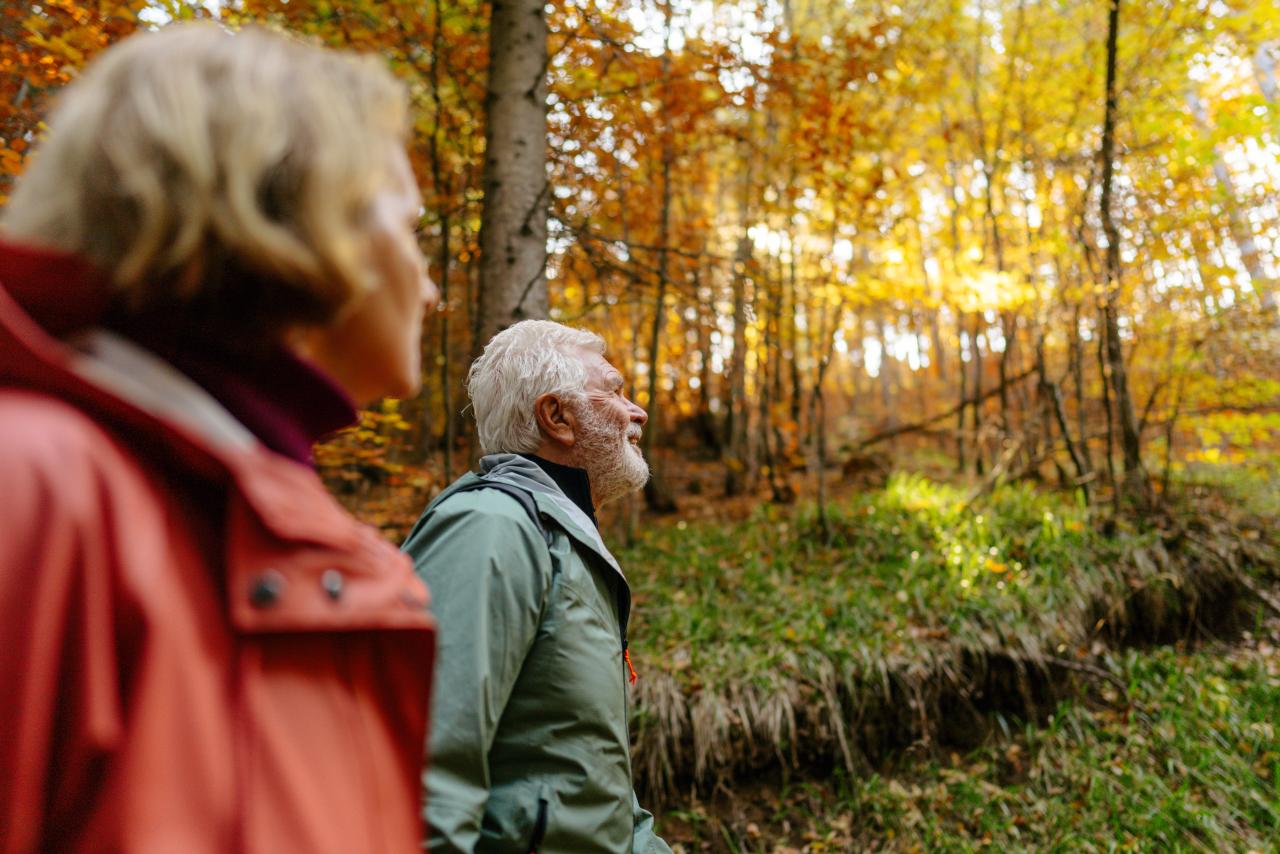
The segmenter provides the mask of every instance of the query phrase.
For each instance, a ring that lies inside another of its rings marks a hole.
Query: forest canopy
[[[546,183],[529,212],[546,211],[545,302],[552,318],[600,330],[651,416],[649,450],[677,445],[723,460],[728,490],[789,493],[788,472],[836,460],[886,437],[928,443],[954,456],[960,469],[1057,472],[1083,490],[1119,469],[1249,459],[1273,448],[1280,419],[1274,345],[1280,225],[1280,114],[1275,71],[1280,10],[1255,2],[1125,2],[1111,28],[1108,4],[1082,0],[905,0],[901,2],[557,2],[546,5]],[[381,53],[412,88],[416,119],[410,147],[425,197],[423,235],[446,299],[426,343],[432,377],[420,399],[368,417],[372,434],[395,433],[394,463],[441,461],[451,473],[465,462],[460,380],[482,332],[485,149],[503,144],[486,136],[485,99],[491,49],[488,5],[381,2],[53,2],[4,9],[0,50],[0,192],[21,169],[51,97],[97,50],[135,28],[196,15],[282,27],[331,44]],[[490,289],[530,287],[524,279]]]

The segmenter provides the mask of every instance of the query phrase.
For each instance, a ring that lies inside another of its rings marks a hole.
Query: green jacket
[[[465,474],[431,503],[403,545],[430,588],[438,626],[434,702],[425,785],[429,851],[526,854],[530,852],[666,854],[670,848],[653,832],[653,817],[636,802],[631,776],[625,635],[630,599],[627,581],[590,520],[535,463],[516,455],[498,454],[480,460],[486,479],[500,479],[533,495],[546,535],[516,498],[492,488],[466,491],[478,476]]]

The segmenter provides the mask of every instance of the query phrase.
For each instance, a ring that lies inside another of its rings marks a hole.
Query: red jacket
[[[341,510],[309,468],[263,448],[217,407],[202,414],[199,388],[177,376],[161,395],[129,370],[82,353],[53,337],[84,326],[105,299],[101,281],[72,259],[0,247],[0,692],[0,851],[223,852],[407,852],[420,850],[420,788],[433,651],[433,627],[425,590],[400,552]]]

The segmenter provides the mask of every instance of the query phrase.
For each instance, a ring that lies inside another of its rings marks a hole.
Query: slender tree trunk
[[[1046,362],[1044,335],[1042,331],[1037,340],[1036,353],[1036,366],[1041,390],[1053,415],[1077,474],[1077,483],[1082,492],[1086,505],[1091,500],[1088,479],[1088,462],[1073,439],[1063,404],[1061,392],[1057,384],[1049,379]],[[1051,430],[1046,430],[1047,434],[1051,436]]]
[[[885,315],[885,310],[883,306],[878,309],[875,324],[876,332],[880,349],[879,381],[880,397],[882,412],[882,419],[886,429],[892,429],[897,426],[898,420],[896,408],[893,399],[893,377],[891,373],[891,357],[889,350],[888,324]]]
[[[965,432],[965,402],[968,397],[968,368],[964,359],[964,342],[966,335],[964,327],[964,314],[957,310],[956,315],[957,357],[957,368],[960,402],[958,411],[957,436],[957,469],[960,473],[964,473],[967,465],[966,454],[967,446]],[[969,338],[969,348],[971,352],[975,344],[973,340]]]
[[[943,101],[940,105],[941,133],[946,145],[947,159],[945,175],[950,202],[949,210],[950,252],[950,265],[953,278],[960,279],[959,259],[961,254],[959,220],[961,203],[957,170],[951,144],[951,130]],[[956,312],[957,364],[959,379],[959,405],[957,431],[957,470],[963,474],[967,466],[967,453],[965,419],[965,403],[968,398],[968,367],[964,361],[965,312],[957,306]],[[978,364],[977,343],[973,336],[969,336],[968,345],[971,363]],[[974,419],[978,419],[977,404],[975,402]],[[981,456],[979,451],[976,455],[979,468]],[[972,440],[977,443],[976,431]]]
[[[439,68],[443,45],[440,8],[438,2],[434,7],[433,35],[429,75],[434,111],[434,120],[429,142],[429,150],[433,187],[438,198],[445,200],[440,213],[440,240],[437,260],[441,311],[439,315],[439,376],[444,423],[443,430],[443,459],[444,481],[453,481],[455,441],[450,352],[450,313],[449,309],[451,262],[450,240],[452,224],[447,205],[449,180],[444,175],[441,153],[443,104],[440,95]]]
[[[750,147],[745,146],[744,160],[745,165],[739,215],[740,234],[734,262],[733,281],[733,351],[730,375],[730,391],[726,424],[727,471],[725,493],[731,496],[746,492],[753,488],[753,466],[750,457],[748,426],[749,408],[746,398],[746,328],[748,324],[748,268],[752,255],[752,243],[747,231],[750,224],[750,191],[753,181]]]
[[[914,345],[917,352],[918,366],[916,370],[911,370],[908,362],[908,369],[912,386],[922,415],[927,411],[928,407],[926,381],[927,372],[923,364],[928,350],[928,340],[925,333],[923,313],[923,309],[912,309],[909,315]]]
[[[747,284],[745,274],[735,272],[733,300],[733,352],[730,377],[730,397],[728,405],[727,466],[726,495],[737,495],[747,490],[750,482],[748,454],[747,420],[749,411],[746,400],[746,366]],[[750,257],[750,239],[744,236],[739,241],[738,258],[743,259]],[[740,264],[745,265],[745,259]]]
[[[1094,469],[1088,440],[1084,380],[1084,361],[1083,344],[1080,333],[1081,311],[1081,304],[1076,301],[1073,311],[1073,322],[1071,334],[1069,338],[1069,351],[1070,371],[1072,376],[1077,425],[1077,433],[1080,437],[1082,457],[1089,473]]]
[[[826,478],[827,460],[826,405],[824,384],[834,350],[836,333],[840,328],[844,318],[845,305],[843,301],[835,309],[829,326],[826,305],[822,308],[819,326],[819,341],[822,347],[815,373],[810,405],[810,420],[814,435],[813,456],[816,479],[816,499],[819,529],[824,539],[829,539],[830,533],[827,515],[827,491]]]
[[[970,331],[972,374],[972,396],[974,401],[972,411],[972,429],[975,471],[980,476],[985,473],[986,463],[982,433],[983,385],[983,365],[980,328],[984,318],[982,312],[975,312],[972,318],[972,327]]]
[[[1168,501],[1175,439],[1176,435],[1176,426],[1181,414],[1184,398],[1186,377],[1184,373],[1178,380],[1173,412],[1165,427],[1165,438],[1166,442],[1163,472],[1161,482],[1162,486],[1161,493],[1163,500]]]
[[[817,490],[816,499],[819,529],[824,541],[830,541],[830,530],[827,514],[827,498],[826,475],[827,459],[826,436],[826,408],[822,385],[827,365],[825,358],[819,369],[818,379],[813,392],[816,426],[816,448]]]
[[[1150,483],[1142,460],[1140,443],[1119,332],[1118,319],[1121,275],[1120,235],[1112,214],[1113,183],[1115,159],[1116,68],[1120,0],[1111,0],[1108,26],[1106,98],[1101,154],[1103,172],[1100,208],[1100,219],[1108,244],[1106,254],[1106,286],[1103,298],[1103,315],[1106,328],[1107,361],[1110,367],[1112,386],[1115,392],[1123,456],[1126,494],[1144,507],[1150,504]]]
[[[649,362],[647,403],[649,419],[642,441],[644,454],[653,467],[653,472],[644,489],[646,503],[651,511],[671,512],[677,509],[666,483],[662,462],[654,456],[653,448],[658,441],[661,430],[661,414],[659,400],[660,386],[662,334],[666,319],[666,302],[670,265],[671,173],[674,157],[670,128],[664,118],[661,146],[661,193],[658,249],[658,266],[653,318],[648,351]],[[663,4],[664,24],[663,54],[661,64],[663,85],[661,100],[664,117],[669,116],[670,108],[667,102],[666,81],[669,75],[672,20],[672,8],[670,0]]]
[[[706,450],[719,454],[722,450],[719,432],[716,428],[716,419],[712,410],[712,384],[713,380],[711,331],[716,324],[714,301],[709,291],[704,297],[703,273],[699,267],[695,271],[695,290],[700,308],[697,327],[699,359],[697,418],[700,442]]]
[[[785,319],[785,326],[789,336],[789,349],[787,356],[790,366],[790,383],[791,389],[790,410],[791,420],[798,425],[800,419],[801,403],[803,394],[800,364],[801,357],[800,338],[798,326],[798,315],[799,293],[797,281],[798,250],[793,231],[790,242],[790,254],[788,274],[788,310]]]
[[[1108,333],[1108,328],[1099,305],[1098,338],[1096,352],[1103,406],[1106,418],[1105,449],[1105,460],[1112,491],[1115,510],[1119,512],[1121,489],[1115,467],[1115,415],[1112,403],[1111,386],[1111,372],[1107,359],[1108,350],[1106,341]]]
[[[493,0],[490,26],[489,71],[486,98],[486,139],[481,246],[481,275],[477,337],[473,348],[478,352],[493,335],[523,319],[547,317],[548,299],[545,274],[549,186],[546,169],[547,125],[547,27],[543,0]]]

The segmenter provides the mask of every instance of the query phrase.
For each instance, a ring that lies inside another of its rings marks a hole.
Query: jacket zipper
[[[546,832],[548,803],[545,798],[539,798],[538,803],[538,811],[537,816],[529,844],[529,854],[538,854]]]
[[[623,650],[623,658],[629,673],[629,683],[634,686],[638,679],[638,675],[631,661],[628,643],[624,635],[622,648]]]

